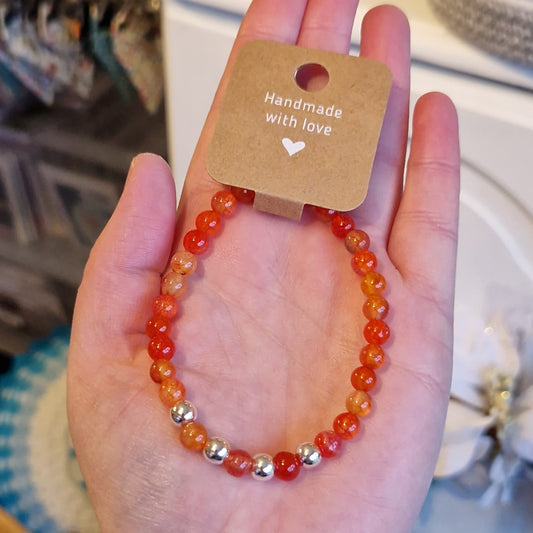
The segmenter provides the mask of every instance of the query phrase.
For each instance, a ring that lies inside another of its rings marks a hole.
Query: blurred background
[[[66,350],[75,294],[90,247],[108,219],[119,195],[132,156],[147,150],[170,158],[179,194],[189,161],[248,0],[0,0],[0,506],[31,531],[98,531],[69,439],[64,406]],[[434,482],[416,526],[415,532],[532,531],[533,461],[533,0],[399,0],[390,2],[404,9],[411,22],[413,63],[412,101],[427,91],[444,91],[455,101],[459,113],[462,155],[462,182],[454,381],[446,432]],[[364,13],[380,1],[361,0],[350,53],[357,54],[360,24]]]

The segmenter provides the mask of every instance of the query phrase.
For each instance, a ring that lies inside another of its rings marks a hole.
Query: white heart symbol
[[[300,141],[294,142],[291,139],[287,138],[283,138],[282,141],[283,146],[291,157],[295,154],[299,152],[304,149],[306,145],[304,141]]]

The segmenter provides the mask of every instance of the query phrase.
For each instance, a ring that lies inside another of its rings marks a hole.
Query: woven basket
[[[488,52],[520,64],[533,67],[533,0],[429,0],[430,4],[438,17],[454,32],[466,40]]]

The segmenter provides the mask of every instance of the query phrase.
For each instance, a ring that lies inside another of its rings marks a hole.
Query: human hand
[[[145,324],[171,254],[219,186],[205,172],[205,157],[217,112],[236,51],[246,40],[267,39],[347,53],[356,0],[256,0],[246,15],[226,71],[188,173],[176,225],[173,183],[167,165],[156,156],[142,155],[134,160],[119,205],[91,253],[79,292],[73,324],[68,377],[69,420],[76,453],[103,531],[408,531],[416,517],[430,483],[447,407],[452,357],[452,328],[459,180],[459,158],[456,115],[452,103],[440,93],[422,96],[414,112],[410,158],[402,190],[407,136],[409,89],[409,28],[404,16],[394,7],[379,7],[365,17],[360,54],[386,63],[393,73],[394,81],[367,198],[352,215],[358,227],[369,233],[381,273],[387,278],[391,340],[384,346],[388,362],[378,373],[371,414],[362,419],[362,430],[354,440],[344,442],[339,457],[330,459],[290,484],[275,480],[267,484],[232,477],[181,446],[175,429],[148,373],[151,362],[146,353]],[[172,334],[178,348],[173,363],[210,435],[219,435],[252,453],[290,450],[330,426],[350,391],[349,375],[358,362],[364,324],[359,279],[350,268],[348,252],[326,227],[307,212],[300,224],[238,206],[191,280]]]

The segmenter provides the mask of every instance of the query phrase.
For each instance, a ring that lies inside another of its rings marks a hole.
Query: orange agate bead
[[[221,220],[218,214],[215,211],[210,210],[204,211],[199,214],[196,219],[196,225],[197,229],[204,232],[209,236],[215,235],[220,231],[221,227]]]
[[[241,449],[234,450],[230,450],[223,463],[225,470],[231,475],[235,477],[240,477],[251,472],[253,467],[253,459],[249,453]]]
[[[354,229],[354,222],[352,218],[348,215],[341,213],[332,218],[331,223],[331,230],[334,235],[340,238],[344,239],[349,232]]]
[[[290,481],[295,479],[298,475],[302,464],[299,458],[293,453],[285,451],[281,451],[273,457],[274,471],[274,476],[279,479],[285,481]]]
[[[205,427],[201,424],[195,421],[191,421],[183,425],[180,432],[180,440],[184,447],[190,450],[199,452],[203,450],[207,439],[207,433]]]
[[[232,186],[230,189],[232,193],[239,202],[247,204],[252,204],[254,200],[255,196],[255,191],[247,189],[240,188]]]
[[[359,390],[355,390],[347,397],[346,402],[346,407],[349,412],[358,417],[362,417],[367,415],[371,409],[371,400],[369,395],[365,391]]]
[[[358,251],[363,250],[368,250],[370,243],[369,237],[365,231],[359,230],[352,230],[345,236],[345,246],[348,251],[352,254]]]
[[[341,439],[345,440],[349,440],[353,438],[358,434],[360,426],[359,420],[355,415],[350,412],[345,412],[340,414],[334,419],[333,424],[333,430]]]
[[[204,254],[208,249],[209,245],[208,241],[208,237],[206,233],[198,229],[194,229],[186,233],[183,240],[183,245],[186,250],[196,255]]]
[[[374,344],[369,344],[361,349],[359,357],[361,364],[367,367],[372,369],[376,369],[382,366],[385,361],[385,354],[381,346]]]
[[[385,318],[388,314],[389,309],[389,305],[386,299],[379,295],[370,295],[363,305],[363,314],[368,320],[377,319],[381,320]]]
[[[338,454],[341,448],[342,442],[341,437],[333,431],[327,430],[319,433],[315,436],[314,443],[319,449],[321,454],[325,458],[329,458],[334,456]]]
[[[336,210],[324,208],[323,207],[315,206],[314,209],[315,214],[318,218],[324,222],[331,222],[334,217],[337,216],[338,212]]]
[[[185,398],[185,389],[184,384],[174,378],[167,378],[161,382],[159,392],[159,396],[163,404],[169,407],[171,407],[177,403]]]
[[[362,275],[375,270],[377,266],[377,261],[376,257],[372,251],[366,250],[359,250],[352,256],[351,263],[352,268],[357,274]]]
[[[186,286],[185,277],[181,274],[177,272],[171,271],[164,275],[162,279],[161,286],[161,292],[172,296],[176,298],[180,298],[185,294],[186,290]]]
[[[155,315],[150,318],[147,322],[145,327],[145,331],[148,337],[152,338],[159,333],[162,334],[168,334],[170,331],[170,323],[168,319],[160,315]]]
[[[361,290],[365,296],[377,295],[381,295],[384,291],[386,287],[386,281],[384,277],[380,274],[376,272],[372,271],[364,275],[361,281]]]
[[[222,190],[214,194],[211,200],[211,207],[218,215],[223,216],[229,216],[235,211],[237,203],[235,197],[230,191]]]
[[[389,339],[390,335],[390,330],[388,326],[384,321],[380,320],[370,320],[366,325],[363,332],[365,338],[369,344],[375,344],[382,345]]]
[[[178,306],[176,299],[170,295],[165,294],[163,295],[159,295],[154,298],[152,302],[152,310],[155,315],[159,315],[166,318],[170,320],[177,314]]]
[[[376,382],[376,376],[372,369],[364,366],[360,366],[353,371],[351,375],[351,381],[352,385],[356,390],[369,391],[375,386]]]
[[[165,359],[158,359],[151,364],[150,371],[150,376],[153,381],[157,383],[162,383],[166,379],[174,378],[175,374],[175,368],[173,364],[169,361]]]
[[[153,360],[164,359],[170,360],[173,356],[175,351],[175,346],[172,340],[167,335],[163,334],[158,334],[150,339],[148,346],[148,354]]]
[[[188,276],[194,273],[197,267],[197,261],[195,255],[190,252],[186,251],[178,251],[172,256],[170,263],[172,270],[184,276]]]

